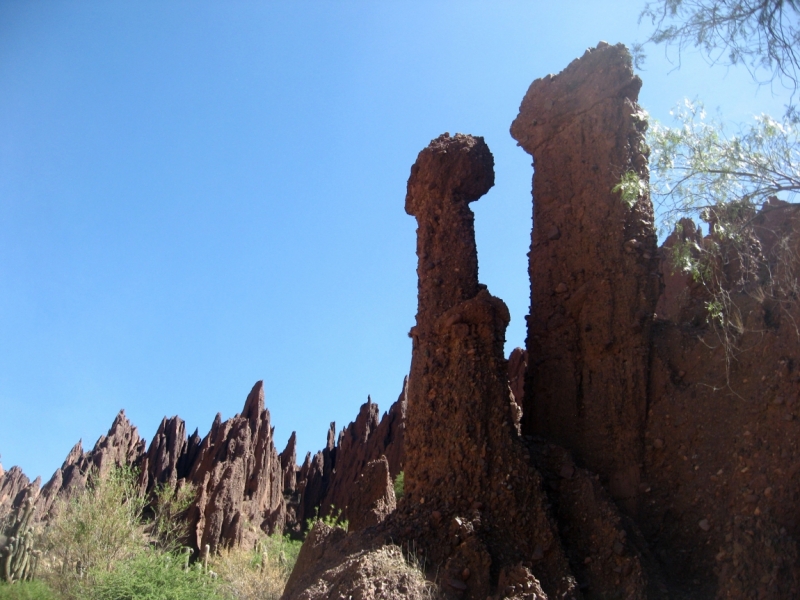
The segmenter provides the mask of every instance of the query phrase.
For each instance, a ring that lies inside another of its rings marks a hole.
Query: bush
[[[175,487],[168,483],[157,485],[154,491],[154,497],[152,505],[153,518],[148,528],[148,532],[158,548],[168,552],[176,552],[185,544],[189,536],[189,524],[187,518],[187,513],[197,494],[196,488],[190,484],[186,484]]]
[[[218,591],[216,582],[199,568],[183,569],[183,561],[179,556],[148,549],[120,563],[110,571],[101,570],[93,574],[94,581],[86,591],[86,598],[96,600],[222,600],[223,596]]]
[[[404,493],[404,471],[399,472],[394,481],[393,484],[395,496],[398,502]]]
[[[265,538],[256,544],[255,551],[242,548],[222,549],[219,555],[211,558],[211,567],[218,575],[222,592],[227,596],[241,600],[279,600],[296,561],[302,542],[292,539],[288,536],[273,535]]]
[[[46,584],[40,581],[31,581],[29,582],[21,582],[10,584],[0,583],[0,600],[57,600],[54,594]]]
[[[306,532],[311,531],[316,523],[319,521],[330,527],[337,527],[347,531],[349,527],[349,520],[343,518],[341,509],[337,509],[335,505],[331,504],[329,514],[320,517],[320,511],[319,507],[315,507],[314,513],[313,517],[306,519],[305,526]]]
[[[85,598],[83,590],[92,584],[90,580],[98,572],[111,570],[116,563],[133,557],[142,552],[146,545],[141,519],[145,501],[137,485],[137,475],[132,469],[119,467],[101,479],[95,473],[85,491],[58,506],[44,534],[44,544],[46,555],[42,565],[42,576],[62,598]]]

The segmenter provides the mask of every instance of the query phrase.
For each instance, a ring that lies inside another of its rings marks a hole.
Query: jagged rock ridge
[[[85,489],[90,476],[104,476],[112,466],[131,466],[140,470],[140,487],[148,493],[161,485],[197,487],[197,496],[188,513],[193,537],[186,541],[196,549],[240,544],[264,532],[299,532],[306,518],[318,513],[324,516],[335,506],[343,511],[342,517],[357,520],[362,516],[349,510],[350,503],[361,505],[359,495],[364,484],[360,475],[370,472],[368,466],[384,456],[389,470],[387,477],[394,478],[403,467],[403,437],[405,413],[405,384],[400,398],[380,420],[377,405],[369,401],[362,406],[357,419],[340,433],[338,445],[334,444],[335,424],[330,425],[329,446],[314,457],[307,456],[303,468],[296,465],[296,436],[293,432],[284,451],[277,454],[269,413],[265,406],[263,383],[257,382],[247,397],[241,413],[223,422],[218,413],[208,434],[202,440],[197,431],[187,438],[184,420],[176,416],[163,419],[148,448],[122,410],[116,417],[107,435],[101,437],[91,451],[85,452],[80,441],[71,450],[62,465],[40,490],[40,479],[31,482],[17,466],[0,473],[0,518],[9,513],[29,497],[34,499],[37,519],[47,519],[59,499],[65,500]]]

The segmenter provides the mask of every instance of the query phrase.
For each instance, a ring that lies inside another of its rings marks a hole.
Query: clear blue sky
[[[384,411],[396,398],[410,363],[409,331],[416,311],[415,221],[403,211],[406,180],[417,153],[442,131],[482,134],[496,157],[496,186],[475,207],[481,278],[512,310],[507,349],[524,344],[529,295],[527,260],[531,229],[530,160],[507,131],[531,80],[559,70],[600,40],[629,43],[646,38],[647,28],[636,25],[642,1],[345,2],[46,2],[0,1],[0,452],[5,468],[18,463],[29,476],[48,479],[79,437],[90,448],[122,407],[149,441],[162,417],[178,414],[204,436],[218,410],[226,419],[239,411],[253,382],[263,378],[279,451],[295,429],[301,454],[321,448],[330,420],[346,426],[369,393]],[[785,99],[756,88],[746,73],[710,67],[689,55],[677,72],[655,47],[643,73],[642,105],[660,119],[684,96],[698,96],[733,120],[764,111],[780,114]]]

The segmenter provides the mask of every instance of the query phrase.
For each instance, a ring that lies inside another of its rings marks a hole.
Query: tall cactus
[[[33,549],[34,540],[32,522],[34,505],[32,500],[29,496],[16,511],[2,535],[0,535],[0,579],[9,583],[33,579],[39,558],[40,552]]]

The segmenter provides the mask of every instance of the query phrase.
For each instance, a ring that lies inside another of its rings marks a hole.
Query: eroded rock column
[[[404,519],[409,525],[401,535],[424,549],[430,565],[438,565],[444,592],[482,600],[499,581],[518,581],[521,590],[542,587],[551,597],[570,598],[578,594],[555,532],[547,519],[540,476],[529,464],[527,453],[518,439],[514,423],[504,346],[509,314],[505,304],[479,283],[473,214],[468,205],[486,193],[494,183],[493,158],[482,137],[443,134],[420,153],[409,178],[405,210],[417,218],[418,310],[411,336],[413,340],[412,365],[408,383]]]
[[[641,82],[632,71],[630,56],[624,46],[601,43],[559,73],[532,82],[510,133],[533,158],[533,229],[529,268],[531,283],[531,312],[528,323],[528,364],[523,422],[523,432],[541,434],[572,451],[580,463],[606,477],[612,495],[630,509],[635,509],[642,460],[651,329],[658,288],[656,241],[650,197],[642,194],[628,202],[612,190],[628,172],[647,182],[646,118],[636,103]]]

